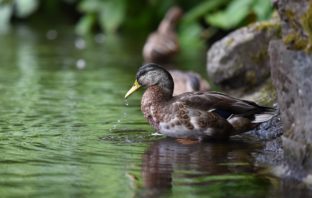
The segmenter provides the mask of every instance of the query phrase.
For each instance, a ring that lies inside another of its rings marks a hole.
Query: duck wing
[[[182,102],[190,108],[199,109],[205,111],[209,111],[214,112],[218,114],[226,119],[232,116],[236,116],[245,117],[255,121],[255,123],[262,122],[267,120],[271,118],[274,114],[275,108],[261,106],[251,101],[238,99],[219,92],[190,92],[188,93],[182,94],[174,98],[176,99],[174,100]],[[267,114],[269,116],[263,116]],[[260,117],[255,116],[259,115]]]

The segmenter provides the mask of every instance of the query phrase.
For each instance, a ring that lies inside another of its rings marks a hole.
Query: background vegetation
[[[75,24],[77,34],[88,34],[97,31],[102,31],[109,34],[126,31],[133,31],[148,32],[155,28],[170,6],[175,5],[179,5],[184,10],[185,14],[179,29],[181,35],[188,35],[201,34],[205,37],[210,37],[219,31],[228,31],[251,22],[261,20],[265,20],[271,17],[272,11],[271,0],[196,0],[192,1],[186,0],[110,0],[0,0],[0,25],[1,29],[7,28],[13,23],[17,21],[40,21],[46,23],[55,23],[58,21],[66,21]]]

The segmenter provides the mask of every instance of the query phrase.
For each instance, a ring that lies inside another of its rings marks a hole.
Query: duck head
[[[163,92],[171,96],[172,96],[174,85],[172,77],[169,72],[159,65],[152,63],[148,63],[150,64],[146,64],[139,68],[136,75],[136,79],[133,85],[130,90],[129,90],[125,96],[125,98],[129,97],[129,96],[141,87],[145,87],[148,88],[152,86],[157,86],[161,88]]]
[[[165,17],[161,22],[159,26],[158,31],[162,33],[166,33],[171,31],[175,31],[175,28],[178,21],[182,18],[183,14],[183,12],[181,8],[177,6],[173,6],[175,7],[170,8],[167,12]]]

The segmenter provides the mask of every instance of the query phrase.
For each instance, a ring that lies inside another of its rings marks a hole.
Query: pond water
[[[133,82],[136,70],[141,63],[141,41],[131,38],[106,37],[101,34],[83,39],[75,37],[73,33],[62,33],[61,29],[35,31],[26,27],[20,26],[11,30],[10,34],[0,36],[1,49],[0,82],[0,192],[0,197],[161,197],[272,197],[282,188],[279,180],[267,174],[265,168],[255,162],[256,155],[264,155],[261,143],[240,138],[224,143],[209,143],[185,145],[171,139],[153,136],[153,130],[144,119],[139,109],[141,93],[135,94],[127,101],[124,100],[124,95]],[[202,65],[202,60],[193,65]],[[187,60],[181,63],[188,64]]]

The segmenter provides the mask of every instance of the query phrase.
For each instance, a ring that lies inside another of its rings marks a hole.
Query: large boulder
[[[279,40],[271,42],[269,50],[271,58],[271,71],[272,79],[277,91],[277,96],[280,107],[284,130],[284,135],[283,142],[285,150],[285,157],[289,159],[291,170],[300,170],[300,172],[312,173],[312,92],[312,55],[302,51],[295,51],[287,49],[283,42]]]
[[[312,30],[312,2],[309,0],[276,0],[275,5],[277,6],[281,21],[282,33],[282,40],[277,40],[270,43],[269,51],[271,63],[271,72],[273,83],[276,88],[278,101],[280,108],[281,115],[284,131],[283,139],[284,157],[286,161],[277,171],[284,176],[290,175],[306,182],[312,184],[312,102],[312,56],[311,52]]]
[[[227,36],[213,45],[209,50],[207,56],[207,69],[209,77],[217,84],[224,88],[237,88],[244,87],[249,88],[253,86],[258,85],[265,81],[270,75],[270,65],[268,53],[267,51],[270,40],[278,38],[280,33],[280,26],[278,20],[277,19],[269,21],[255,23],[237,30]]]

